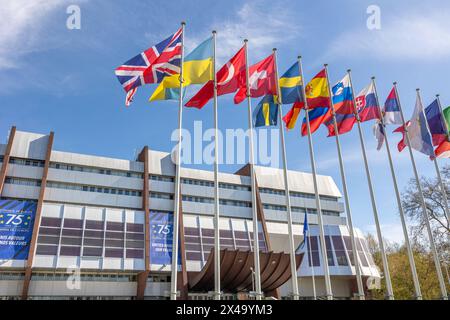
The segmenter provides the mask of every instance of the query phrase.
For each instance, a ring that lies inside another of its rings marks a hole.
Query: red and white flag
[[[217,85],[217,95],[222,95],[232,93],[245,85],[245,64],[246,60],[245,55],[245,48],[243,47],[216,73]],[[184,106],[191,107],[202,108],[209,100],[213,98],[214,92],[213,81],[208,81]]]
[[[253,65],[249,69],[249,77],[250,97],[259,97],[263,96],[267,94],[273,95],[277,95],[276,79],[275,66],[275,60],[273,54],[263,60]],[[237,104],[241,103],[247,97],[246,92],[247,90],[245,81],[236,94],[233,101]],[[245,73],[244,75],[244,81],[245,79]]]

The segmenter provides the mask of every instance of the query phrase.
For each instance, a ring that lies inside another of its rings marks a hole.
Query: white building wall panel
[[[6,198],[32,199],[38,199],[39,197],[40,187],[31,186],[19,185],[9,184],[5,184],[2,192],[2,196]]]
[[[21,296],[22,292],[23,284],[23,280],[0,280],[0,296],[10,296],[8,297],[15,296]]]
[[[7,176],[10,177],[25,178],[32,179],[41,180],[43,175],[43,168],[41,167],[27,166],[10,163],[11,164],[8,164],[7,172]]]

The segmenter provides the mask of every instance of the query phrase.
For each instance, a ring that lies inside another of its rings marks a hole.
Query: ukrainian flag
[[[259,103],[257,107],[254,112],[253,118],[255,127],[272,126],[277,126],[278,109],[278,105],[274,103],[274,99],[272,95],[266,95]]]
[[[281,93],[281,98],[282,104],[288,104],[300,102],[304,102],[303,94],[303,90],[302,88],[303,82],[300,75],[298,62],[296,62],[280,77],[279,81],[279,85]]]
[[[202,84],[208,82],[209,80],[213,80],[213,44],[212,37],[211,37],[203,42],[188,55],[184,58],[183,69],[184,87],[193,84]],[[179,97],[179,73],[171,76],[165,77],[158,87],[156,89],[148,101],[178,99]]]

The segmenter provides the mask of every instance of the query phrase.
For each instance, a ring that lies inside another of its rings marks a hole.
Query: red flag
[[[398,144],[398,151],[401,152],[402,152],[405,147],[407,146],[405,142],[405,138],[406,138],[405,134],[405,130],[404,126],[401,126],[399,127],[392,132],[402,133],[402,138]],[[410,124],[410,123],[408,120],[406,123],[407,128]]]
[[[450,158],[450,141],[445,140],[435,149],[435,153],[437,158]]]
[[[320,126],[320,125],[325,123],[332,117],[332,113],[330,108],[326,107],[317,107],[309,111],[309,115],[311,134],[318,130]],[[306,136],[307,134],[307,129],[306,116],[303,120],[301,131],[302,136]]]
[[[245,48],[243,47],[216,73],[217,81],[217,95],[222,95],[232,93],[245,85]],[[184,106],[191,107],[202,108],[209,100],[213,98],[214,92],[213,81],[208,81]]]
[[[273,54],[263,60],[254,65],[249,68],[249,75],[250,97],[259,97],[263,96],[267,94],[273,95],[277,95],[276,79],[275,74],[275,62]],[[240,87],[234,98],[235,105],[244,101],[247,96],[246,93],[246,83],[244,82],[242,87]]]

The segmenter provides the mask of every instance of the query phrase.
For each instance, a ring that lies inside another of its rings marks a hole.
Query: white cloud
[[[404,241],[404,237],[402,228],[401,224],[391,223],[389,224],[381,224],[380,226],[383,237],[383,239],[387,240],[389,242],[393,243],[402,244]],[[366,225],[363,229],[364,232],[372,234],[375,238],[376,240],[377,238],[376,227],[375,225]]]
[[[249,55],[257,57],[259,59],[271,53],[272,48],[282,43],[285,43],[298,36],[301,26],[300,27],[298,21],[281,3],[270,3],[270,5],[265,2],[256,0],[247,2],[236,12],[235,18],[222,22],[216,23],[212,29],[218,30],[217,39],[217,58],[220,63],[226,62],[243,44],[243,40],[247,38],[249,41]]]
[[[47,35],[43,29],[49,20],[52,14],[59,8],[65,12],[64,4],[71,4],[69,0],[16,0],[12,1],[3,1],[0,7],[0,69],[17,68],[21,66],[20,59],[26,54],[44,49],[42,45],[42,41]]]
[[[381,10],[381,30],[368,30],[365,25],[361,25],[361,29],[347,31],[336,38],[331,45],[326,56],[335,58],[344,56],[359,57],[364,56],[383,60],[392,59],[424,60],[448,58],[450,53],[450,14],[448,11],[418,12],[411,12],[400,15],[384,15],[383,7]]]

